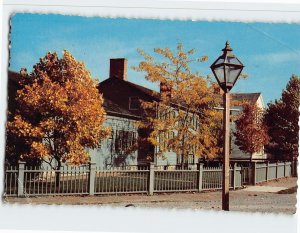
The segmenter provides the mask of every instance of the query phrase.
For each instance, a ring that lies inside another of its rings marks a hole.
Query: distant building
[[[235,138],[232,134],[231,147],[231,154],[230,158],[235,159],[252,160],[265,159],[268,157],[267,156],[264,152],[264,147],[262,147],[260,152],[255,153],[251,154],[249,153],[245,153],[239,149],[237,145],[236,146],[234,142]],[[265,107],[262,94],[260,93],[232,93],[232,97],[233,101],[245,102],[249,102],[251,104],[255,105],[263,110]],[[241,111],[243,110],[241,106],[234,106],[233,108]],[[234,131],[235,129],[235,123],[231,124],[231,130]],[[237,114],[236,112],[232,112],[232,114]]]

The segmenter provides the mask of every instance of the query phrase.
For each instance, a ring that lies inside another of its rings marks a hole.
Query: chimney
[[[123,58],[113,58],[115,59],[110,59],[110,71],[109,78],[118,78],[123,80],[127,80],[127,59]]]

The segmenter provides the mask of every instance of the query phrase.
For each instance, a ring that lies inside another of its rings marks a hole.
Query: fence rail
[[[134,170],[136,171],[128,170],[107,170],[109,171],[96,170],[95,183],[94,187],[95,189],[95,194],[101,194],[124,193],[148,193],[148,176],[149,170]]]
[[[156,167],[152,164],[144,167],[128,167],[106,170],[101,170],[91,163],[87,166],[83,166],[77,167],[73,166],[63,167],[58,170],[44,169],[37,167],[29,167],[20,161],[19,166],[13,166],[5,168],[4,196],[29,196],[52,195],[84,195],[105,194],[128,193],[146,193],[151,195],[155,192],[183,192],[209,190],[217,190],[222,188],[222,167],[203,167],[203,164],[198,164],[197,168],[193,170],[181,169]],[[244,185],[248,185],[292,175],[292,162],[281,163],[253,163],[253,165],[248,167],[240,167],[235,164],[230,169],[230,189],[240,188]]]
[[[18,194],[18,167],[16,166],[13,166],[5,168],[5,178],[4,176],[5,191],[4,195],[9,196],[17,196]]]
[[[169,192],[190,191],[197,191],[198,189],[198,183],[197,185],[198,176],[199,172],[196,170],[184,170],[172,171],[166,170],[168,171],[154,171],[155,176],[154,181],[154,191],[157,192]]]
[[[292,163],[290,162],[283,162],[279,163],[264,163],[256,164],[255,167],[256,174],[254,180],[255,180],[254,184],[262,182],[276,179],[284,177],[292,176]]]

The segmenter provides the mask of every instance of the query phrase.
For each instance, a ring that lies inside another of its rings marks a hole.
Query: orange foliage
[[[235,143],[240,149],[246,153],[250,153],[252,154],[256,152],[262,152],[263,146],[267,144],[269,140],[269,137],[267,133],[267,128],[263,120],[263,110],[255,105],[245,102],[243,108],[243,112],[239,115],[239,119],[236,122],[236,131],[234,134],[236,138]]]
[[[102,96],[98,91],[89,71],[87,71],[83,62],[78,62],[74,58],[68,51],[64,51],[63,58],[59,59],[56,53],[49,53],[34,66],[32,73],[28,74],[22,70],[21,75],[20,84],[22,88],[17,92],[17,101],[20,107],[7,123],[7,128],[8,132],[16,137],[22,137],[25,141],[29,149],[21,155],[21,158],[30,157],[36,157],[50,161],[55,159],[59,165],[63,162],[69,162],[73,164],[80,164],[89,161],[89,155],[86,151],[86,148],[97,148],[100,144],[100,140],[106,137],[109,133],[110,129],[106,128],[102,125],[105,119],[106,114],[102,106],[103,102]]]

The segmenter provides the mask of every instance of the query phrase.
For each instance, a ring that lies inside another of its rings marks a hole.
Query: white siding
[[[96,166],[102,169],[108,168],[112,166],[123,165],[137,165],[137,151],[123,157],[125,159],[121,159],[122,162],[120,164],[116,164],[116,158],[121,157],[115,152],[114,147],[115,134],[116,130],[122,130],[135,132],[137,138],[138,134],[136,126],[136,121],[125,118],[118,117],[112,116],[108,116],[104,124],[104,125],[111,127],[113,133],[113,137],[106,139],[101,142],[101,147],[97,149],[90,149],[89,151],[91,158],[91,162],[96,163]]]

